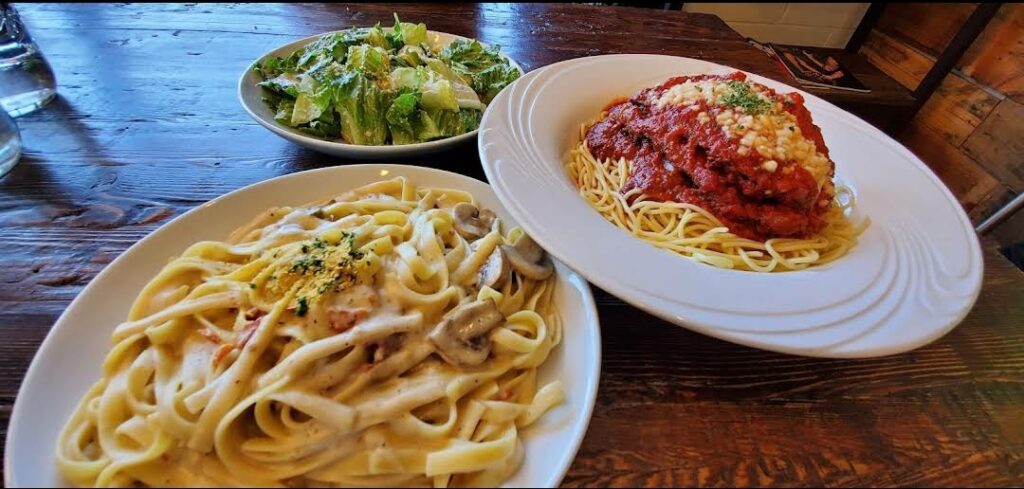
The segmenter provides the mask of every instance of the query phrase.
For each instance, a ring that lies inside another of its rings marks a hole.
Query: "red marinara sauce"
[[[832,179],[835,165],[828,159],[827,181],[821,182],[795,160],[765,157],[753,148],[741,149],[739,135],[727,133],[717,120],[718,115],[730,109],[739,116],[744,115],[741,109],[721,103],[711,104],[704,97],[687,104],[666,103],[660,107],[656,101],[672,87],[689,81],[736,82],[754,85],[774,111],[779,105],[792,115],[804,138],[813,143],[814,150],[828,158],[828,152],[818,127],[814,125],[800,95],[795,93],[780,95],[764,86],[747,82],[744,74],[737,72],[727,76],[707,75],[675,77],[656,87],[642,90],[629,99],[614,101],[605,108],[606,116],[586,130],[586,141],[591,152],[600,161],[626,159],[633,161],[631,174],[621,192],[638,189],[652,199],[695,204],[711,212],[736,235],[757,240],[782,237],[805,238],[821,230],[834,193]]]

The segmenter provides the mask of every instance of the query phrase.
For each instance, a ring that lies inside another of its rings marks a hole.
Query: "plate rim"
[[[762,75],[711,61],[688,57],[648,53],[617,53],[576,58],[560,61],[534,70],[515,81],[513,85],[543,76],[547,72],[569,67],[579,63],[611,61],[645,57],[710,65],[714,69],[739,71],[753,78],[767,79],[827,108],[852,130],[856,130],[889,146],[911,164],[929,180],[953,207],[958,221],[967,233],[971,257],[979,265],[970,272],[973,288],[971,297],[949,325],[935,329],[911,342],[904,342],[879,348],[861,349],[851,352],[837,352],[832,348],[811,349],[799,346],[788,346],[778,341],[770,343],[764,340],[764,336],[737,335],[713,326],[681,316],[684,307],[668,303],[660,298],[621,287],[613,277],[600,274],[599,270],[585,267],[573,268],[590,282],[625,302],[675,325],[705,335],[744,346],[787,354],[817,358],[871,358],[889,356],[917,349],[940,339],[961,323],[974,307],[980,295],[984,274],[984,263],[979,240],[966,213],[950,190],[924,162],[896,140],[857,116],[820,97],[788,84]],[[497,120],[508,116],[510,99],[514,90],[504,92],[489,106],[481,121],[481,129],[501,131],[504,123],[486,124],[491,116]],[[486,146],[491,143],[486,132],[482,132],[478,142],[481,164],[489,181],[497,179],[495,163],[487,158]],[[506,198],[515,202],[515,197],[501,185],[494,185],[495,192],[505,207],[519,218],[520,210],[516,202],[506,203]],[[533,235],[537,234],[532,219],[518,219],[521,226]],[[551,236],[539,235],[536,240],[549,250],[559,248],[550,246]],[[661,305],[651,303],[661,301]]]
[[[51,326],[34,354],[22,378],[13,403],[4,444],[5,454],[3,465],[5,487],[23,487],[16,484],[12,456],[15,439],[29,435],[20,433],[28,429],[20,419],[24,417],[25,404],[19,401],[24,393],[41,381],[29,382],[38,375],[44,352],[52,349],[59,330],[66,329],[65,323],[69,323],[69,312],[84,299],[86,293],[100,278],[112,273],[115,264],[124,260],[158,233],[170,228],[172,224],[188,219],[203,212],[209,206],[237,195],[265,186],[271,186],[288,179],[305,178],[316,174],[377,169],[393,171],[398,170],[442,174],[448,177],[485,186],[493,191],[491,184],[463,174],[436,168],[396,163],[367,163],[341,166],[332,166],[289,173],[246,185],[199,204],[155,228],[123,251],[91,279],[72,299]],[[602,368],[602,346],[600,318],[594,297],[586,278],[560,260],[554,259],[561,275],[560,281],[579,290],[582,308],[579,312],[585,318],[592,318],[593,322],[583,321],[583,327],[590,329],[591,345],[585,345],[585,349],[592,351],[593,360],[588,371],[594,374],[586,376],[586,399],[582,400],[581,416],[569,422],[570,427],[578,425],[578,429],[570,428],[572,441],[566,448],[556,469],[546,481],[545,487],[556,487],[560,485],[575,459],[589,429],[596,403]],[[495,193],[495,198],[504,207],[500,200]]]
[[[477,137],[479,126],[474,130],[458,135],[435,140],[402,145],[360,145],[320,139],[293,129],[263,117],[244,98],[249,88],[246,81],[256,65],[276,52],[284,50],[291,52],[314,42],[322,36],[340,33],[353,29],[370,28],[374,26],[353,26],[348,28],[329,31],[304,37],[278,46],[265,52],[247,65],[238,78],[236,93],[236,97],[245,112],[260,125],[282,138],[297,145],[332,155],[342,155],[354,158],[395,158],[434,153]],[[474,40],[489,48],[490,44],[476,39],[441,31],[427,30],[427,36],[439,35],[448,37],[452,40]],[[527,71],[514,59],[506,54],[498,53],[520,72],[520,78],[526,75]],[[393,27],[382,27],[385,32],[393,31]]]

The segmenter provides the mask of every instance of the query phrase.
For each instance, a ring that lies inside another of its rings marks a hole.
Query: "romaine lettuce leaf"
[[[325,62],[327,63],[322,62],[315,65],[305,73],[320,83],[324,83],[339,76],[343,72],[347,70],[346,66],[336,61]]]
[[[469,84],[485,103],[489,103],[500,90],[518,78],[520,73],[499,55],[500,46],[495,45],[487,48],[477,41],[456,40],[444,48],[440,54],[440,59],[451,66],[452,71],[469,80]]]
[[[485,48],[479,41],[456,39],[441,51],[440,58],[452,65],[454,69],[472,73],[479,72],[496,64],[505,63],[504,59],[499,55],[500,46],[496,45]]]
[[[287,126],[291,126],[291,120],[295,102],[291,100],[282,100],[277,106],[276,112],[274,118],[277,122]]]
[[[405,66],[414,67],[423,65],[428,56],[421,47],[412,45],[406,45],[401,48],[393,58]]]
[[[321,115],[322,111],[312,102],[311,98],[301,93],[296,99],[293,110],[290,122],[290,126],[296,126],[307,123]]]
[[[384,49],[364,44],[356,46],[353,46],[348,49],[346,68],[350,70],[360,70],[368,76],[375,79],[381,79],[387,76],[390,70],[388,52]]]
[[[487,107],[480,99],[476,92],[470,87],[461,83],[453,83],[452,84],[456,94],[457,102],[460,109],[469,108],[467,109],[483,110]]]
[[[459,135],[477,129],[482,115],[482,111],[465,109],[457,112],[445,110],[426,110],[420,111],[420,122],[417,135],[420,141],[427,141]]]
[[[362,41],[372,46],[381,48],[387,50],[393,48],[391,41],[378,23],[374,27],[364,30],[366,34]]]
[[[330,112],[333,93],[329,86],[322,86],[318,87],[308,76],[299,85],[299,94],[295,101],[293,112],[291,118],[291,125],[296,126],[308,123],[316,119],[320,118],[322,114]]]
[[[263,97],[278,122],[316,136],[360,145],[406,144],[454,136],[476,129],[485,106],[481,99],[488,100],[517,75],[497,53],[497,48],[485,48],[474,41],[452,43],[440,57],[430,48],[426,25],[403,22],[395,15],[395,26],[386,33],[379,24],[371,28],[357,28],[322,36],[303,48],[283,57],[270,57],[254,65],[253,69],[261,78],[260,86],[264,88]]]
[[[261,87],[278,93],[287,95],[293,98],[298,97],[298,90],[299,76],[292,73],[283,73],[273,78],[268,79],[258,84]]]
[[[347,143],[363,145],[381,145],[385,143],[388,133],[385,115],[388,108],[388,95],[379,89],[375,83],[358,72],[347,72],[332,82],[334,109],[338,112],[340,131],[343,138]]]
[[[264,79],[272,78],[286,72],[295,72],[298,60],[302,54],[302,50],[298,50],[285,57],[268,57],[252,68]]]
[[[417,46],[428,43],[426,24],[420,23],[416,24],[410,23],[399,23],[397,15],[396,16],[396,28],[400,29],[402,40],[405,45]]]
[[[265,79],[273,78],[283,73],[296,73],[302,71],[312,71],[323,65],[333,62],[344,62],[349,47],[361,44],[368,34],[360,34],[353,30],[343,32],[324,35],[303,48],[299,49],[284,57],[270,57],[264,60],[254,68],[261,77]]]
[[[418,112],[419,96],[414,92],[405,92],[396,97],[392,102],[386,114],[386,118],[391,134],[393,144],[408,144],[418,142],[415,135],[416,131],[415,126],[418,125]]]
[[[425,61],[428,68],[433,71],[443,76],[454,83],[456,82],[468,85],[471,81],[469,77],[465,77],[457,73],[442,60],[435,58],[427,58]]]
[[[343,32],[324,35],[301,50],[301,54],[296,63],[296,68],[306,68],[312,64],[335,61],[340,63],[344,62],[349,48],[363,43],[367,35],[354,30],[349,30]]]
[[[458,99],[451,82],[439,75],[431,71],[422,71],[427,75],[423,80],[420,86],[421,105],[426,109],[444,109],[454,111],[459,111]]]
[[[506,64],[496,64],[472,76],[472,87],[475,92],[478,93],[485,103],[489,103],[503,88],[519,78],[520,75],[518,70],[510,65]]]
[[[400,67],[394,69],[390,76],[391,88],[395,90],[414,90],[420,94],[420,102],[423,107],[429,109],[435,109],[458,110],[464,107],[479,109],[484,108],[474,91],[469,87],[457,82],[453,83],[439,74],[423,67]]]
[[[418,92],[422,83],[422,70],[410,67],[397,67],[390,74],[390,83],[393,90],[412,90]]]
[[[337,120],[334,116],[335,112],[333,110],[325,112],[319,119],[310,122],[308,127],[300,127],[299,129],[305,132],[321,138],[330,139],[337,139],[340,133],[340,130],[337,124]]]
[[[478,95],[470,85],[468,80],[459,75],[454,72],[440,60],[431,58],[427,60],[427,65],[430,70],[444,77],[450,81],[455,92],[457,101],[457,105],[461,108],[468,108],[482,110],[486,107],[481,101]]]
[[[396,12],[394,15],[395,23],[391,32],[387,36],[393,49],[398,49],[406,45],[412,45],[416,46],[427,42],[427,30],[425,24],[421,23],[417,24],[411,23],[401,22]]]

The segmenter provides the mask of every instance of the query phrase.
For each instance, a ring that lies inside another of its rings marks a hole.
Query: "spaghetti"
[[[655,246],[716,267],[762,272],[800,270],[834,261],[849,251],[868,224],[867,219],[855,226],[848,218],[855,203],[853,193],[847,187],[834,187],[832,164],[816,127],[812,125],[800,98],[777,96],[770,89],[746,82],[740,72],[728,77],[703,76],[674,78],[657,87],[643,90],[631,99],[612,103],[597,121],[581,125],[580,142],[572,151],[565,168],[583,198],[608,221]]]

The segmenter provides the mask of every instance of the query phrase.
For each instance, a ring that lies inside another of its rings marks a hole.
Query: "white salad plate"
[[[281,137],[293,143],[315,151],[338,157],[366,160],[380,160],[406,158],[430,154],[470,142],[476,138],[478,129],[456,136],[426,142],[402,145],[383,145],[379,146],[347,144],[342,142],[325,140],[279,123],[274,119],[274,113],[263,100],[265,90],[258,86],[262,80],[253,68],[267,58],[286,56],[326,35],[345,32],[340,30],[315,35],[300,39],[271,50],[249,65],[240,77],[238,87],[238,98],[245,111],[259,124]],[[428,40],[435,49],[441,49],[456,40],[472,40],[465,37],[442,32],[427,31]],[[514,60],[502,54],[500,55],[522,74],[525,70]],[[386,32],[391,32],[393,28],[381,28]],[[488,47],[486,43],[480,42],[483,46]]]
[[[781,83],[748,73],[749,78],[783,93],[800,92],[835,161],[837,182],[851,187],[856,196],[855,223],[867,215],[872,222],[850,253],[835,262],[803,271],[768,273],[727,270],[696,262],[650,245],[608,222],[580,197],[564,168],[570,151],[579,141],[579,125],[594,118],[614,98],[631,96],[639,89],[656,85],[673,76],[704,73],[729,74],[734,68],[688,58],[640,54],[599,56],[564,61],[529,73],[506,88],[495,98],[483,117],[478,144],[484,169],[499,199],[522,227],[553,255],[598,286],[628,302],[663,319],[698,332],[743,345],[797,355],[840,358],[881,356],[908,351],[937,339],[959,324],[973,305],[980,291],[983,267],[979,241],[964,211],[950,192],[927,166],[900,144],[858,118],[817,97]]]
[[[111,346],[110,339],[113,328],[126,319],[130,306],[141,289],[171,258],[180,254],[192,243],[203,240],[223,240],[238,227],[269,207],[305,204],[372,182],[404,175],[417,185],[466,190],[499,216],[508,227],[515,223],[487,184],[465,176],[430,168],[385,164],[325,168],[286,175],[242,188],[202,205],[165,224],[126,250],[91,281],[58,319],[35,356],[20,388],[8,429],[4,475],[5,487],[55,487],[67,485],[56,469],[55,454],[59,433],[84,393],[101,377],[101,363]],[[506,484],[512,487],[556,487],[565,475],[586,432],[595,401],[600,371],[600,333],[597,313],[588,283],[580,276],[556,260],[557,286],[554,299],[564,326],[563,340],[540,370],[540,382],[560,379],[567,390],[566,399],[521,433],[525,448],[525,459],[521,468]]]

